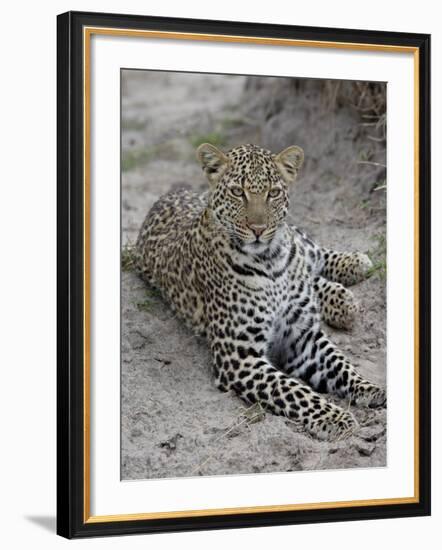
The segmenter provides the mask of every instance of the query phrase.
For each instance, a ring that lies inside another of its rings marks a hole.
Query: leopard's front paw
[[[378,408],[386,406],[387,398],[385,389],[382,388],[374,384],[367,382],[361,382],[356,388],[353,393],[352,398],[352,403],[358,406],[373,408]]]
[[[327,403],[315,416],[319,415],[319,417],[312,420],[308,428],[309,433],[320,440],[334,441],[347,438],[359,428],[359,424],[351,412],[345,410],[331,403]]]

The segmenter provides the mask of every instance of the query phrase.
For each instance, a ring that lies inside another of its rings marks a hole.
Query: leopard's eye
[[[236,197],[242,197],[243,195],[243,190],[241,187],[237,186],[230,188],[231,193]]]
[[[274,198],[278,197],[281,193],[281,189],[279,188],[274,188],[270,190],[268,194],[270,196],[268,197]]]

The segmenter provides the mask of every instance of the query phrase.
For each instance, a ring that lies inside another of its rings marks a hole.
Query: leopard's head
[[[236,244],[251,251],[259,252],[271,243],[287,214],[289,202],[289,187],[295,180],[304,158],[303,150],[297,146],[290,146],[277,155],[255,145],[242,145],[224,153],[211,144],[205,143],[197,148],[197,157],[208,179],[211,188],[209,207],[213,218],[231,237]]]

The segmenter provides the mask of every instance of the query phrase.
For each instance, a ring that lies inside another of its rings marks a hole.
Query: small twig
[[[363,164],[376,166],[386,168],[386,165],[385,165],[381,163],[370,161],[357,161],[357,164]]]
[[[387,187],[387,185],[385,184],[382,185],[377,187],[373,189],[373,191],[377,191],[379,190],[386,189]]]
[[[385,137],[377,137],[369,135],[367,135],[367,138],[375,142],[381,142],[385,141]]]

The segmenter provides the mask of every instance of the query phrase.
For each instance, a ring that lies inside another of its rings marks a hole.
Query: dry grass
[[[262,421],[264,418],[266,413],[261,403],[257,402],[247,408],[241,407],[238,415],[230,426],[224,431],[222,435],[215,440],[213,444],[216,448],[207,458],[196,466],[189,475],[194,475],[199,472],[211,460],[215,457],[221,443],[225,443],[225,439],[239,434],[244,426],[247,428],[253,424]]]
[[[328,109],[333,110],[341,106],[347,105],[360,115],[361,121],[360,125],[365,131],[368,139],[373,142],[373,146],[379,155],[385,156],[387,131],[386,100],[386,84],[381,82],[335,81],[329,80],[324,82],[324,101]],[[359,159],[358,164],[369,165],[381,172],[376,175],[377,181],[373,186],[373,191],[385,191],[387,187],[386,182],[386,165],[376,161],[370,153],[366,158]]]
[[[386,237],[385,233],[380,233],[377,235],[373,236],[373,240],[377,242],[376,243],[372,250],[368,251],[368,254],[371,259],[373,263],[373,267],[368,271],[367,276],[376,275],[385,281],[387,274],[387,244]]]
[[[124,272],[130,272],[135,270],[135,244],[128,242],[123,246],[121,253],[121,267]]]
[[[340,106],[349,105],[362,115],[372,117],[378,120],[386,114],[386,87],[385,83],[372,82],[344,81],[325,80],[324,83],[324,101],[328,108],[332,110]]]

